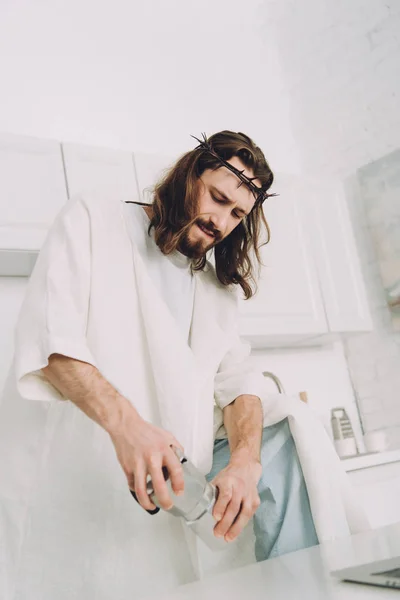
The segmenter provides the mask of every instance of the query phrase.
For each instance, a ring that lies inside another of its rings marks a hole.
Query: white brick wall
[[[303,166],[307,171],[342,175],[351,173],[360,166],[378,158],[400,146],[400,3],[396,0],[308,0],[301,2],[287,1],[269,5],[269,23],[274,25],[274,33],[286,82],[285,89],[290,99],[291,119],[295,140],[299,145]]]
[[[350,337],[345,343],[347,358],[365,430],[388,428],[392,446],[400,446],[400,334],[393,332],[390,313],[387,307],[375,250],[365,212],[365,189],[361,172],[355,175],[359,168],[388,154],[400,146],[400,3],[396,0],[308,0],[301,2],[287,1],[268,4],[269,24],[273,28],[285,81],[284,87],[290,99],[291,122],[303,170],[310,174],[336,176],[347,179],[347,194],[374,322],[374,333]]]

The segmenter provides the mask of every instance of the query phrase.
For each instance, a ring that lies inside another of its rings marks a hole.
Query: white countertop
[[[373,600],[400,599],[400,590],[396,590],[338,581],[330,576],[330,571],[400,555],[400,523],[380,529],[367,532],[322,545],[292,553],[273,559],[251,565],[197,582],[180,587],[174,592],[161,596],[157,595],[157,600],[353,600],[369,599]]]

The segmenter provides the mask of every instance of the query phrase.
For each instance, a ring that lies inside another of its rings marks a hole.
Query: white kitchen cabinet
[[[271,241],[260,249],[263,263],[257,293],[249,300],[240,301],[240,332],[245,337],[251,339],[253,346],[262,346],[277,345],[286,338],[291,342],[296,340],[328,333],[328,327],[310,239],[312,234],[304,208],[306,190],[300,177],[284,174],[276,174],[273,189],[279,196],[268,198],[264,204],[264,210],[271,232]]]
[[[357,490],[360,501],[364,508],[372,528],[380,527],[394,523],[400,522],[400,460],[387,464],[383,464],[356,470],[349,472],[350,480]]]
[[[325,306],[329,329],[332,332],[345,332],[370,331],[373,327],[367,297],[343,186],[337,181],[309,181],[306,208],[310,225],[313,250]]]
[[[252,299],[240,303],[240,333],[251,341],[255,348],[320,342],[338,332],[366,331],[372,328],[366,297],[345,199],[342,188],[334,182],[315,182],[300,176],[277,173],[272,191],[280,195],[266,200],[264,210],[271,229],[271,242],[261,249],[263,264],[258,292]],[[114,150],[67,143],[61,145],[57,142],[4,134],[0,138],[0,275],[29,274],[49,227],[67,198],[88,189],[115,195],[116,199],[151,201],[152,187],[176,160],[178,156]]]
[[[88,190],[95,190],[99,193],[115,194],[116,200],[121,199],[131,200],[137,198],[137,185],[132,152],[68,143],[62,143],[64,157],[68,192],[69,197]]]
[[[134,152],[134,161],[138,187],[139,201],[146,203],[152,203],[152,188],[164,174],[166,170],[174,164],[177,158],[170,155],[156,154],[140,152]]]
[[[250,300],[241,302],[241,334],[252,342],[254,347],[315,342],[317,337],[329,340],[338,332],[372,331],[372,323],[368,303],[344,192],[339,183],[328,181],[316,181],[301,176],[276,174],[273,190],[281,195],[266,200],[264,210],[271,229],[271,242],[262,249],[263,266],[258,294]]]
[[[11,134],[0,134],[0,250],[3,260],[6,253],[12,253],[16,254],[21,251],[39,250],[46,236],[48,228],[67,199],[66,185],[60,143],[56,141],[39,139]]]

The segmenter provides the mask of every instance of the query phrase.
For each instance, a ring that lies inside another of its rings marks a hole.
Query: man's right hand
[[[151,510],[155,508],[146,491],[147,475],[150,475],[156,496],[162,508],[169,510],[173,504],[161,467],[166,467],[169,473],[173,491],[178,495],[182,494],[184,490],[184,482],[182,466],[172,447],[176,447],[183,451],[183,447],[172,434],[142,419],[133,408],[132,412],[126,412],[117,429],[109,432],[119,461],[127,478],[129,488],[134,491],[142,507],[147,510]]]
[[[49,364],[41,370],[51,383],[66,398],[68,398],[90,418],[104,428],[109,434],[115,447],[118,459],[126,475],[129,487],[133,490],[144,509],[151,510],[155,508],[146,491],[147,474],[151,476],[155,492],[162,508],[168,509],[172,507],[172,501],[162,471],[163,466],[168,469],[174,493],[183,493],[184,483],[182,466],[172,447],[183,448],[171,433],[152,425],[140,417],[133,405],[111,385],[93,365],[55,353],[49,356]]]

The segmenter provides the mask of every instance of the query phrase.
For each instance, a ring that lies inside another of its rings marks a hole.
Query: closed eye
[[[212,197],[213,199],[216,203],[224,205],[224,204],[228,204],[230,203],[225,200],[216,198],[213,194]]]
[[[214,195],[211,195],[214,201],[218,204],[227,205],[225,204],[230,204],[230,202],[225,200],[216,198]],[[245,215],[246,214],[240,214],[235,211],[232,212],[233,216],[237,219],[243,219]]]

